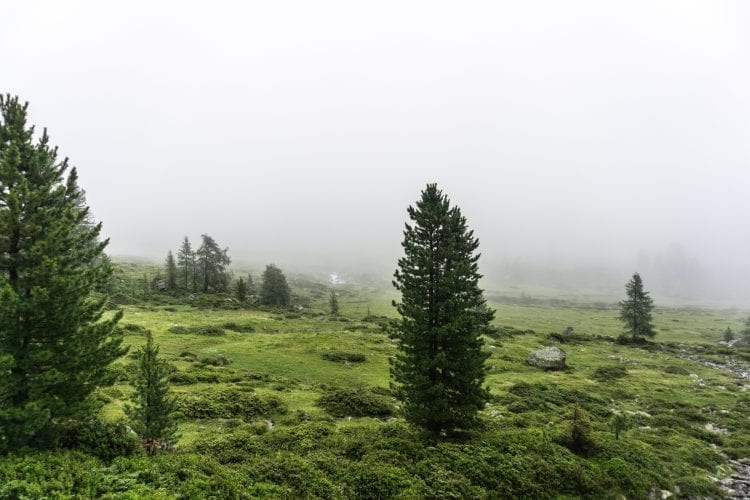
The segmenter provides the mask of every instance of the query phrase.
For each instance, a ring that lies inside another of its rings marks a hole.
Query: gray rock
[[[539,367],[548,370],[562,370],[566,368],[565,359],[566,361],[566,353],[561,349],[557,347],[545,347],[531,353],[527,361],[530,365]]]

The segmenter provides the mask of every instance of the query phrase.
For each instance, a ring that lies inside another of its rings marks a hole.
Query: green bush
[[[403,491],[412,486],[411,476],[402,468],[372,460],[366,460],[354,465],[346,479],[351,498],[379,500],[385,498],[392,498],[402,495],[406,497],[412,496]]]
[[[147,329],[143,326],[131,323],[125,323],[121,325],[122,329],[127,332],[138,333],[145,333]]]
[[[190,385],[198,383],[197,378],[193,375],[189,373],[183,372],[177,372],[170,375],[168,379],[170,383],[177,385]]]
[[[227,366],[231,364],[231,360],[223,356],[219,355],[220,356],[207,357],[203,357],[198,360],[201,364],[220,367]]]
[[[203,394],[187,394],[179,396],[177,400],[177,408],[185,417],[198,419],[213,418],[237,418],[250,419],[254,417],[274,413],[286,413],[287,409],[285,404],[279,399],[273,396],[261,397],[255,394],[250,394],[234,389],[217,390]]]
[[[110,461],[119,456],[127,456],[133,454],[138,448],[137,437],[122,423],[110,423],[95,419],[84,421],[70,421],[63,425],[62,439],[58,445],[63,448],[76,449],[82,451],[106,461]]]
[[[514,413],[521,413],[533,411],[542,411],[557,410],[561,407],[573,404],[578,404],[593,412],[606,412],[603,401],[581,390],[569,390],[553,384],[548,385],[535,383],[531,384],[524,382],[519,382],[510,387],[507,395],[500,396],[496,399],[507,406],[508,410]]]
[[[569,428],[560,438],[561,443],[575,453],[587,454],[593,451],[595,447],[595,443],[593,438],[591,421],[589,416],[580,406],[575,406],[571,412]]]
[[[689,371],[681,367],[677,366],[670,365],[665,368],[664,371],[666,373],[682,375],[689,375]]]
[[[627,374],[627,370],[624,366],[615,365],[613,366],[602,366],[597,368],[592,376],[592,378],[600,382],[608,382],[617,380],[626,376]]]
[[[239,324],[235,322],[227,322],[222,325],[224,329],[236,332],[243,333],[250,333],[255,332],[255,326],[248,324]]]
[[[394,408],[391,402],[388,398],[374,393],[370,390],[358,389],[339,389],[328,392],[318,399],[317,404],[336,417],[343,417],[347,416],[360,417],[370,416],[371,417],[385,417],[389,416],[393,413]]]
[[[350,363],[364,362],[366,359],[365,354],[340,351],[328,351],[321,354],[321,358],[325,360],[337,362],[352,362]]]
[[[220,336],[225,334],[224,329],[218,326],[209,325],[197,326],[192,326],[174,325],[168,328],[169,332],[177,334],[193,334],[209,336]]]
[[[331,482],[322,471],[315,467],[307,460],[294,454],[286,452],[280,452],[275,455],[256,457],[242,468],[242,472],[246,475],[253,478],[257,481],[272,483],[284,489],[283,498],[337,498],[342,496],[339,488]]]

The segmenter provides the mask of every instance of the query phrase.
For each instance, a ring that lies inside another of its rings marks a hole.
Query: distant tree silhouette
[[[262,277],[262,284],[260,294],[260,302],[265,305],[288,306],[290,302],[290,290],[286,278],[281,270],[273,264],[267,265]]]
[[[649,296],[649,292],[644,291],[642,279],[638,273],[634,273],[631,279],[626,285],[626,299],[620,302],[620,319],[625,323],[627,332],[630,333],[633,340],[645,337],[654,337],[655,333],[652,322],[653,299]]]

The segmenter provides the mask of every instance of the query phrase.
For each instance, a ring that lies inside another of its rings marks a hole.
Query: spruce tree
[[[0,361],[0,448],[17,449],[24,446],[53,446],[59,437],[60,424],[67,420],[89,417],[96,407],[91,394],[96,388],[113,382],[108,366],[126,351],[121,348],[122,336],[116,327],[122,312],[103,319],[108,297],[104,292],[113,269],[102,256],[108,240],[100,241],[101,224],[94,224],[84,202],[75,167],[70,169],[67,159],[59,161],[56,148],[50,147],[46,129],[36,141],[33,128],[26,124],[27,104],[21,104],[17,97],[0,96]]]
[[[285,276],[280,268],[272,264],[267,265],[262,277],[262,284],[260,294],[260,300],[262,304],[274,306],[288,306],[290,301],[290,290]]]
[[[337,296],[335,291],[331,289],[330,293],[330,297],[329,302],[330,310],[332,315],[337,315],[339,311],[339,308]]]
[[[483,351],[482,334],[488,329],[495,312],[488,308],[478,283],[481,276],[478,270],[478,242],[458,207],[451,206],[448,198],[433,184],[428,184],[416,206],[407,208],[412,224],[406,224],[402,246],[405,254],[399,261],[393,284],[402,295],[400,303],[393,302],[401,317],[391,334],[399,341],[399,350],[390,368],[396,395],[403,403],[403,414],[408,421],[436,436],[444,432],[472,428],[478,424],[478,413],[489,399],[489,392],[483,385],[487,372],[485,361],[490,354]]]
[[[176,407],[175,398],[171,395],[168,379],[171,369],[168,363],[159,357],[159,346],[154,344],[152,334],[148,330],[145,345],[138,350],[138,367],[135,379],[135,391],[132,397],[133,405],[125,406],[125,411],[130,419],[132,428],[141,437],[148,451],[153,452],[159,443],[173,443],[176,437],[176,422],[174,418]]]
[[[195,265],[195,255],[192,249],[191,244],[187,236],[185,236],[177,255],[177,265],[179,266],[184,290],[190,290],[191,277],[193,273]],[[197,290],[193,289],[193,293]]]
[[[206,234],[202,234],[202,244],[196,252],[200,269],[202,276],[202,285],[204,294],[210,291],[222,292],[227,290],[228,278],[226,271],[226,266],[230,264],[231,260],[228,255],[228,249],[221,249],[214,239]]]
[[[173,292],[177,289],[177,280],[178,270],[171,249],[168,253],[165,263],[166,274],[166,278],[168,289]]]
[[[236,287],[236,293],[238,301],[242,303],[246,302],[247,296],[247,287],[243,278],[239,278]]]
[[[631,279],[626,285],[626,299],[620,302],[620,319],[625,323],[627,332],[631,334],[631,339],[635,341],[644,337],[655,337],[652,321],[653,299],[649,296],[649,292],[644,291],[642,279],[638,273],[634,273]]]

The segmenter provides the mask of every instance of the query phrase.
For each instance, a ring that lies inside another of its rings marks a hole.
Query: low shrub
[[[220,336],[225,334],[224,329],[218,326],[211,325],[193,326],[174,325],[168,328],[168,331],[175,334],[194,334],[208,336]]]
[[[180,395],[177,399],[177,408],[185,417],[198,419],[213,418],[237,418],[248,419],[258,416],[274,413],[286,413],[287,407],[280,399],[274,396],[261,397],[256,394],[250,394],[234,389],[227,389],[218,391],[201,394]]]
[[[250,333],[255,332],[255,326],[248,324],[239,324],[235,322],[227,322],[222,325],[224,329],[236,332],[243,333]]]
[[[408,494],[406,490],[412,486],[412,479],[410,474],[402,468],[375,460],[365,460],[354,465],[346,479],[351,498],[376,500],[386,498],[392,498],[400,496],[408,497],[413,495]]]
[[[124,331],[135,333],[144,333],[148,330],[146,328],[140,325],[135,324],[131,323],[125,323],[121,325],[121,327]]]
[[[616,366],[602,366],[597,368],[592,376],[592,378],[600,382],[608,382],[617,380],[626,376],[627,374],[627,369],[622,366],[614,365]]]
[[[370,390],[361,389],[341,389],[333,390],[328,392],[318,399],[317,404],[336,417],[343,417],[347,416],[358,417],[386,417],[392,415],[394,411],[393,405],[389,399],[381,395],[375,394]]]
[[[129,456],[138,450],[137,438],[134,433],[130,432],[124,423],[114,423],[104,422],[98,419],[92,419],[85,421],[71,421],[63,425],[62,437],[59,444],[60,448],[75,449],[82,451],[106,461],[112,460],[119,456]]]
[[[207,357],[203,357],[198,360],[201,364],[206,365],[221,367],[222,366],[227,366],[231,364],[231,360],[223,356],[219,355],[220,356]]]
[[[516,413],[522,413],[532,411],[539,411],[556,410],[560,407],[575,404],[580,405],[593,412],[601,412],[605,410],[602,401],[582,390],[573,390],[562,388],[554,384],[547,385],[538,383],[532,384],[524,382],[519,382],[510,387],[507,395],[497,397],[498,401],[506,405],[509,411]]]
[[[569,429],[559,438],[561,443],[575,453],[587,454],[593,451],[595,447],[592,431],[591,421],[589,416],[580,406],[575,406],[571,412]]]
[[[689,375],[689,371],[684,368],[678,366],[670,365],[671,366],[667,366],[664,370],[665,373],[683,375]]]
[[[341,351],[328,351],[321,354],[321,358],[325,360],[337,362],[350,362],[352,363],[363,362],[366,360],[366,356],[364,354]]]
[[[183,372],[175,372],[169,376],[168,380],[173,384],[178,385],[190,385],[195,384],[198,382],[197,378],[193,375],[189,373]]]

